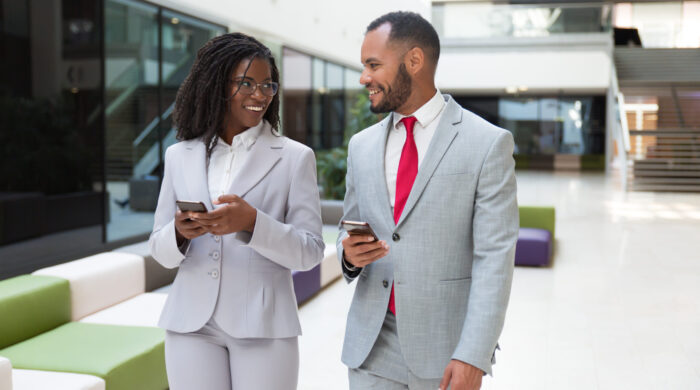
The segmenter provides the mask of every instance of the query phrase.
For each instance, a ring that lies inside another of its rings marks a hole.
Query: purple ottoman
[[[297,299],[297,304],[301,304],[312,296],[318,291],[320,290],[320,264],[307,271],[292,271],[295,295]]]
[[[515,257],[515,265],[545,266],[549,264],[550,260],[552,245],[551,235],[548,230],[533,228],[520,228],[519,235],[516,246]]]

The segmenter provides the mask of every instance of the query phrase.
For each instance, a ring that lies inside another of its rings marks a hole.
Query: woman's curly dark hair
[[[177,128],[177,139],[188,140],[199,138],[207,145],[207,158],[209,158],[216,143],[215,137],[223,131],[225,117],[229,109],[229,81],[232,73],[241,61],[248,59],[259,58],[266,60],[270,64],[272,80],[279,83],[279,72],[271,52],[268,48],[253,37],[240,33],[229,33],[212,39],[199,49],[194,64],[177,93],[173,115],[174,124]],[[275,94],[264,115],[264,119],[268,121],[275,131],[279,127],[279,94]]]

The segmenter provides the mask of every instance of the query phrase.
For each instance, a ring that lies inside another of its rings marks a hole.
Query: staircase
[[[632,177],[630,181],[632,190],[647,191],[700,191],[700,129],[662,129],[658,130],[635,130],[629,132],[632,138],[641,137],[654,138],[653,142],[647,146],[641,155],[632,156]]]
[[[619,84],[619,110],[621,133],[623,154],[627,162],[625,177],[628,189],[635,191],[657,191],[700,192],[700,49],[664,49],[616,48],[614,53],[616,73]]]
[[[175,53],[165,52],[164,64],[163,87],[160,94],[157,85],[146,84],[143,79],[143,65],[137,62],[121,67],[117,76],[108,83],[105,96],[106,140],[105,162],[108,181],[127,181],[133,177],[139,178],[153,173],[160,164],[160,145],[162,136],[163,150],[176,142],[171,116],[175,103],[161,108],[165,110],[160,116],[158,112],[160,97],[165,101],[173,101],[180,83],[189,71],[193,58],[189,53]],[[127,52],[127,58],[136,56],[132,53]],[[158,132],[159,120],[161,128]]]
[[[130,94],[112,110],[108,109],[106,139],[106,157],[107,181],[125,181],[132,177],[135,151],[132,142],[147,124],[146,120],[157,115],[158,99],[157,87],[140,86],[133,91],[123,90],[109,91],[107,94],[108,102],[111,100],[109,94],[119,95]],[[155,130],[152,135],[157,136]]]

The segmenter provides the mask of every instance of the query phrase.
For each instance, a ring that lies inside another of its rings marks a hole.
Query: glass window
[[[312,57],[287,48],[283,48],[282,70],[282,84],[283,92],[282,96],[283,102],[282,130],[286,136],[299,142],[310,145],[310,141],[307,137],[310,132],[311,127],[310,122],[310,108],[312,89]]]
[[[456,101],[462,106],[494,124],[511,131],[514,135],[515,147],[515,154],[527,155],[582,154],[605,154],[605,96],[529,97],[465,97],[455,96]]]
[[[197,52],[207,41],[216,36],[223,34],[225,30],[219,26],[213,25],[185,15],[169,11],[163,11],[161,22],[162,36],[162,53],[161,72],[162,78],[161,101],[162,121],[160,129],[162,143],[161,148],[163,153],[168,146],[175,143],[176,130],[172,126],[171,114],[174,107],[175,98],[180,85],[188,74],[195,60]],[[156,158],[148,157],[149,165],[143,168],[144,171],[155,169]]]
[[[343,140],[345,125],[345,96],[343,88],[344,86],[344,68],[338,65],[331,63],[326,63],[326,94],[322,95],[324,99],[323,106],[323,148],[331,148],[343,145]]]
[[[312,86],[311,107],[311,130],[309,142],[311,147],[314,149],[322,149],[324,148],[322,131],[324,122],[323,113],[323,97],[327,92],[325,80],[325,62],[315,57],[312,62],[312,76],[313,82]]]
[[[364,128],[360,122],[360,113],[356,106],[363,103],[359,100],[364,93],[364,86],[360,82],[361,73],[355,70],[345,68],[345,112],[345,137],[346,139],[353,133]]]
[[[499,126],[507,129],[513,132],[515,141],[515,154],[540,154],[539,100],[530,98],[502,98],[499,102],[498,110],[499,114]]]
[[[677,1],[671,2],[618,3],[615,5],[614,20],[615,27],[626,28],[634,28],[638,29],[643,46],[649,48],[696,48],[700,46],[700,1]]]
[[[2,121],[0,128],[0,279],[32,271],[103,244],[104,196],[102,184],[102,80],[100,50],[102,10],[101,1],[43,1],[41,7],[33,7],[26,1],[0,1],[0,78],[0,117]]]
[[[160,185],[160,170],[164,150],[176,142],[171,116],[177,91],[192,66],[198,49],[211,38],[223,32],[223,28],[177,13],[163,10],[160,19],[158,7],[132,0],[107,0],[105,13],[106,91],[107,104],[106,112],[107,187],[109,194],[110,221],[107,228],[107,241],[118,240],[149,232],[153,225],[153,212],[156,206]]]
[[[106,76],[105,85],[106,110],[105,114],[106,170],[110,220],[107,227],[107,240],[111,241],[149,232],[153,225],[153,216],[159,188],[159,177],[151,172],[140,172],[138,166],[146,150],[157,141],[157,132],[149,131],[158,125],[158,8],[129,0],[108,0],[105,4],[105,72]]]
[[[343,145],[352,117],[349,113],[363,88],[359,83],[360,73],[337,64],[313,57],[288,48],[283,48],[282,73],[283,105],[283,130],[286,136],[306,144],[315,150],[329,149]]]
[[[608,31],[610,27],[610,4],[492,4],[492,2],[469,1],[435,2],[432,7],[432,20],[441,37],[446,38],[471,39],[485,37],[543,37],[556,34],[577,33],[594,33]]]

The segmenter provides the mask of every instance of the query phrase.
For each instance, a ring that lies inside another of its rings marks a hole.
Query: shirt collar
[[[263,119],[259,124],[246,130],[241,133],[237,134],[232,140],[231,147],[238,148],[236,147],[244,146],[246,150],[250,150],[250,149],[256,141],[260,135],[262,130],[266,123]],[[220,148],[227,148],[230,146],[220,137],[218,137],[217,145],[216,145],[215,149]]]
[[[422,128],[426,128],[433,120],[435,120],[446,104],[440,90],[437,90],[434,96],[427,102],[412,114],[407,116],[415,116]],[[405,116],[394,111],[392,115],[393,119],[393,125],[395,129],[398,128],[400,122]]]

